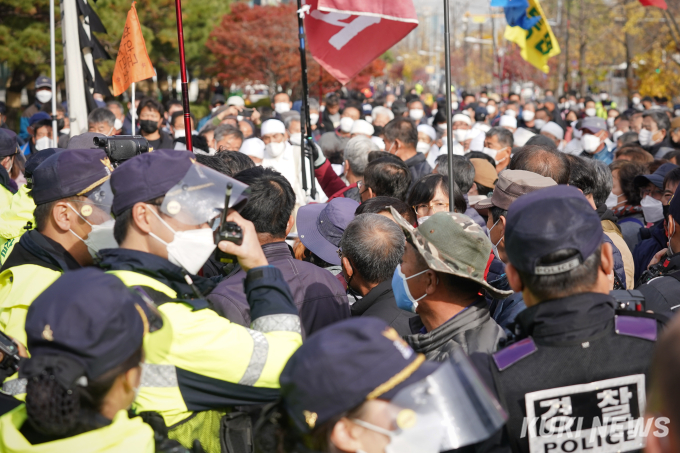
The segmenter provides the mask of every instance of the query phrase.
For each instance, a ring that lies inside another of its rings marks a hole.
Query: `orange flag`
[[[120,44],[113,75],[113,95],[117,96],[124,92],[132,83],[144,80],[153,77],[155,73],[151,62],[147,52],[139,20],[137,14],[134,0],[128,13],[124,32]]]

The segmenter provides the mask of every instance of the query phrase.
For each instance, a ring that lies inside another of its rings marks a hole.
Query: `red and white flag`
[[[412,0],[304,0],[302,11],[306,12],[304,17],[307,45],[316,61],[344,85],[365,67],[402,39],[419,24]]]

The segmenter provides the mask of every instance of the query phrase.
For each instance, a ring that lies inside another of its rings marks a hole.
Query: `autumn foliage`
[[[301,74],[296,9],[295,4],[283,4],[279,6],[258,6],[250,7],[245,3],[237,2],[232,4],[231,13],[224,15],[221,24],[215,27],[207,42],[207,46],[217,60],[216,64],[208,68],[208,72],[230,83],[240,84],[256,82],[264,83],[274,90],[279,86],[284,90],[291,89],[298,94],[301,89]],[[307,51],[308,78],[311,95],[317,95],[320,89],[326,92],[340,88],[341,84],[322,68]],[[367,86],[371,77],[382,75],[385,64],[381,59],[375,60],[349,83],[350,88],[362,88]]]

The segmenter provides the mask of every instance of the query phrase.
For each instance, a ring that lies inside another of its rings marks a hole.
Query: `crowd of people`
[[[619,109],[606,93],[556,96],[549,89],[538,99],[487,92],[453,94],[452,136],[447,136],[447,108],[442,95],[344,90],[308,102],[314,143],[308,160],[301,151],[302,103],[281,92],[272,97],[270,106],[252,110],[239,95],[213,95],[210,114],[198,121],[191,117],[193,153],[188,151],[181,103],[137,94],[135,105],[95,98],[99,106],[88,114],[88,131],[71,132],[66,106],[57,106],[58,141],[53,140],[50,79],[38,78],[35,102],[23,113],[18,133],[0,126],[0,452],[88,451],[249,453],[254,452],[399,453],[453,451],[571,452],[578,450],[672,452],[680,443],[680,405],[674,385],[680,377],[680,322],[673,317],[680,304],[680,161],[680,106],[670,110],[667,100],[631,94],[629,107]],[[142,136],[150,150],[120,159],[95,143],[106,137]],[[638,428],[649,420],[654,426],[643,434]],[[228,226],[236,238],[223,236]]]

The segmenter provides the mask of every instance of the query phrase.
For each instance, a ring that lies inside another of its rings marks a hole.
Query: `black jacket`
[[[408,167],[411,173],[412,179],[411,183],[411,187],[423,177],[432,173],[432,168],[426,160],[426,156],[422,153],[418,153],[405,161],[405,163]]]
[[[409,324],[409,319],[417,316],[416,314],[408,312],[397,307],[390,279],[379,284],[370,291],[361,299],[354,303],[351,307],[351,312],[352,316],[372,316],[382,319],[392,327],[402,336],[410,335],[412,333]]]
[[[1,272],[9,268],[26,264],[31,264],[62,272],[69,270],[79,269],[81,266],[69,252],[59,243],[42,234],[36,230],[31,230],[22,235],[19,241],[10,254],[0,270]]]
[[[561,399],[566,394],[562,388],[620,377],[643,375],[647,372],[656,341],[662,326],[658,320],[629,313],[616,312],[614,299],[607,294],[584,293],[573,296],[542,302],[523,311],[517,316],[515,330],[517,338],[515,343],[491,355],[473,355],[473,361],[496,394],[509,417],[505,429],[513,452],[529,452],[529,442],[527,436],[522,436],[522,425],[527,421],[526,394],[551,389]],[[537,410],[535,416],[539,418],[547,412],[544,405]],[[593,414],[588,413],[589,418],[585,423],[592,423]],[[578,402],[571,396],[575,406]],[[574,413],[581,413],[574,407]]]
[[[677,277],[680,277],[680,252],[664,259],[658,264],[651,267],[650,271],[645,272],[640,280],[647,282],[635,288],[645,296],[645,308],[669,318],[680,308],[680,282]]]

